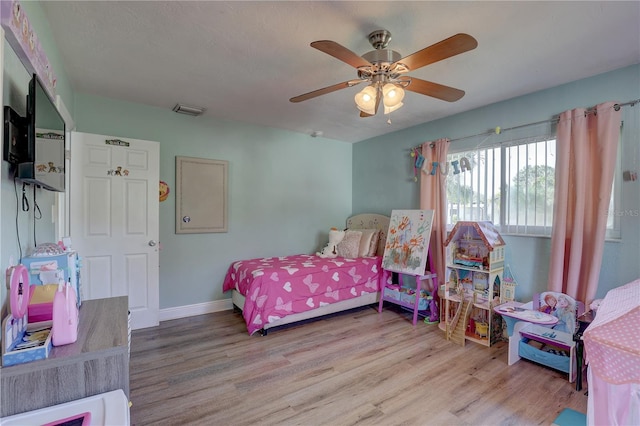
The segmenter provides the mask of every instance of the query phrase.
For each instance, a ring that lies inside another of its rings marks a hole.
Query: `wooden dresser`
[[[129,349],[128,326],[128,297],[117,297],[83,301],[79,314],[78,340],[74,343],[53,348],[48,359],[6,367],[0,369],[1,387],[1,405],[0,418],[66,402],[118,389],[122,389],[129,399]]]

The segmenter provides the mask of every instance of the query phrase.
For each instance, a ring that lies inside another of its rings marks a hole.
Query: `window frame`
[[[462,156],[472,153],[476,158],[480,158],[480,152],[484,151],[485,156],[483,160],[485,163],[490,151],[496,149],[500,150],[500,179],[499,194],[506,194],[508,186],[507,155],[508,148],[542,142],[553,142],[555,152],[556,134],[546,134],[532,137],[518,138],[484,146],[480,145],[474,148],[463,148],[456,150],[451,150],[447,154],[447,164],[452,160],[452,156]],[[545,215],[551,214],[551,225],[508,224],[508,197],[500,196],[500,201],[498,206],[499,214],[497,227],[503,235],[531,237],[550,237],[553,229],[553,214],[555,198],[553,204],[545,209]],[[621,211],[622,182],[621,171],[622,162],[621,149],[618,149],[611,195],[611,201],[607,213],[612,219],[611,226],[607,226],[605,236],[607,240],[621,240],[620,221],[620,215],[615,213]],[[451,219],[451,207],[447,190],[447,209],[446,216],[447,222],[446,227],[450,231],[456,222],[448,223]],[[472,192],[470,208],[473,209],[476,188],[472,187]],[[484,190],[487,190],[487,178],[488,170],[485,164]],[[494,191],[491,198],[488,194],[484,195],[484,201],[495,197],[495,186],[491,186]],[[493,212],[491,218],[474,218],[469,220],[491,220],[496,217]],[[622,147],[622,127],[621,125],[619,147]],[[476,161],[471,171],[480,165],[480,161]],[[451,175],[450,169],[446,179],[448,180]],[[485,201],[484,209],[486,215],[487,205]],[[555,161],[552,165],[555,173]],[[495,154],[492,162],[495,164]],[[531,164],[527,161],[525,167]],[[552,166],[547,161],[546,166]]]

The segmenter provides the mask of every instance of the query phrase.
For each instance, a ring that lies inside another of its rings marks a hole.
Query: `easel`
[[[382,262],[381,292],[379,304],[379,312],[382,312],[383,302],[387,301],[413,310],[413,325],[416,326],[421,296],[421,282],[426,279],[430,280],[432,287],[432,299],[434,303],[430,303],[432,311],[437,297],[438,285],[436,274],[429,271],[429,242],[431,234],[434,212],[433,210],[393,210],[390,218],[389,229]],[[416,288],[413,295],[403,288],[403,274],[416,277]],[[398,285],[390,282],[392,272],[398,273]]]
[[[413,303],[405,301],[399,296],[397,299],[392,296],[393,292],[386,292],[390,294],[385,295],[385,288],[393,289],[392,276],[393,271],[383,269],[381,287],[381,292],[378,310],[381,314],[384,300],[401,306],[413,310],[413,317],[412,324],[416,326],[419,312],[420,293],[422,281],[429,279],[432,290],[430,295],[438,305],[438,283],[437,274],[426,269],[423,275],[416,275],[394,272],[398,274],[398,286],[402,289],[404,283],[403,276],[406,275],[415,277],[416,285],[416,290]],[[427,269],[430,269],[430,256],[427,255]],[[433,304],[427,309],[434,309]],[[435,313],[439,315],[438,309]],[[435,315],[431,311],[430,315]]]

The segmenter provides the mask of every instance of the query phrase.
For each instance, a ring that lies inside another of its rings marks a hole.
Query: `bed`
[[[288,256],[240,260],[231,264],[223,281],[223,292],[231,291],[233,306],[241,311],[250,335],[258,331],[264,335],[269,329],[363,306],[374,304],[379,301],[380,280],[382,276],[382,259],[390,217],[377,214],[360,214],[348,218],[346,222],[347,229],[343,243],[344,249],[338,253],[346,255],[333,258],[323,258],[313,254],[300,254]],[[357,248],[358,253],[355,257],[355,239],[359,233]]]
[[[640,334],[637,329],[640,322],[640,278],[621,286],[609,290],[595,312],[595,317],[583,333],[584,347],[588,366],[588,382],[589,386],[587,412],[587,425],[640,425]]]

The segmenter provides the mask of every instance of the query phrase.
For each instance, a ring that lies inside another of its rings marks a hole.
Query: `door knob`
[[[155,240],[150,240],[148,243],[148,245],[153,247],[154,246],[157,244]]]

